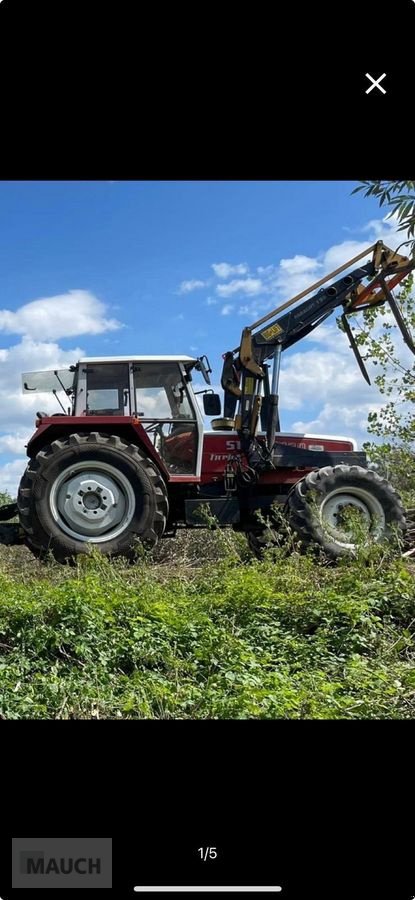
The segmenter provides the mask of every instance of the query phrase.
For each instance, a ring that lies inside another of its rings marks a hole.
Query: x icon
[[[366,94],[370,93],[376,86],[382,94],[386,94],[386,90],[379,83],[386,77],[386,73],[384,73],[376,80],[368,73],[366,73],[366,77],[372,82],[371,86],[365,91]]]

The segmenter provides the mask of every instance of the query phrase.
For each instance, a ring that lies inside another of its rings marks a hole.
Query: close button
[[[377,79],[373,78],[369,73],[366,73],[366,77],[372,82],[371,86],[364,93],[368,94],[375,88],[376,88],[385,95],[386,91],[380,83],[386,76],[386,73],[384,73]]]

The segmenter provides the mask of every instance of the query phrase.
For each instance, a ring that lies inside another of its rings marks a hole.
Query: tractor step
[[[185,499],[185,516],[186,524],[192,526],[206,526],[209,522],[209,518],[216,519],[219,525],[230,525],[239,523],[240,519],[240,507],[239,502],[236,498],[228,497],[221,497],[217,498]]]

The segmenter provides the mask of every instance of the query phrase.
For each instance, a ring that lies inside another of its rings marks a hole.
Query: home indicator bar
[[[251,893],[264,892],[270,893],[283,891],[281,886],[229,886],[204,885],[200,886],[134,886],[134,892],[211,892],[247,892]]]

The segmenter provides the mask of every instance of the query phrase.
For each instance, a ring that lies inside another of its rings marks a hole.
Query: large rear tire
[[[308,474],[296,484],[290,493],[287,502],[287,513],[289,523],[305,547],[311,544],[319,545],[328,556],[334,559],[354,554],[356,550],[356,536],[351,532],[344,515],[345,510],[352,509],[358,513],[365,526],[365,530],[370,539],[376,542],[391,540],[399,534],[403,535],[406,527],[404,510],[399,496],[389,482],[372,471],[358,466],[339,465],[334,467],[324,467]]]
[[[60,561],[85,553],[92,544],[105,555],[132,557],[138,540],[148,547],[155,545],[164,532],[168,515],[168,501],[166,485],[155,465],[134,445],[125,443],[117,436],[93,432],[85,434],[73,434],[57,440],[46,446],[30,461],[20,483],[18,498],[19,519],[25,534],[26,543],[35,555],[42,556],[49,550]]]

